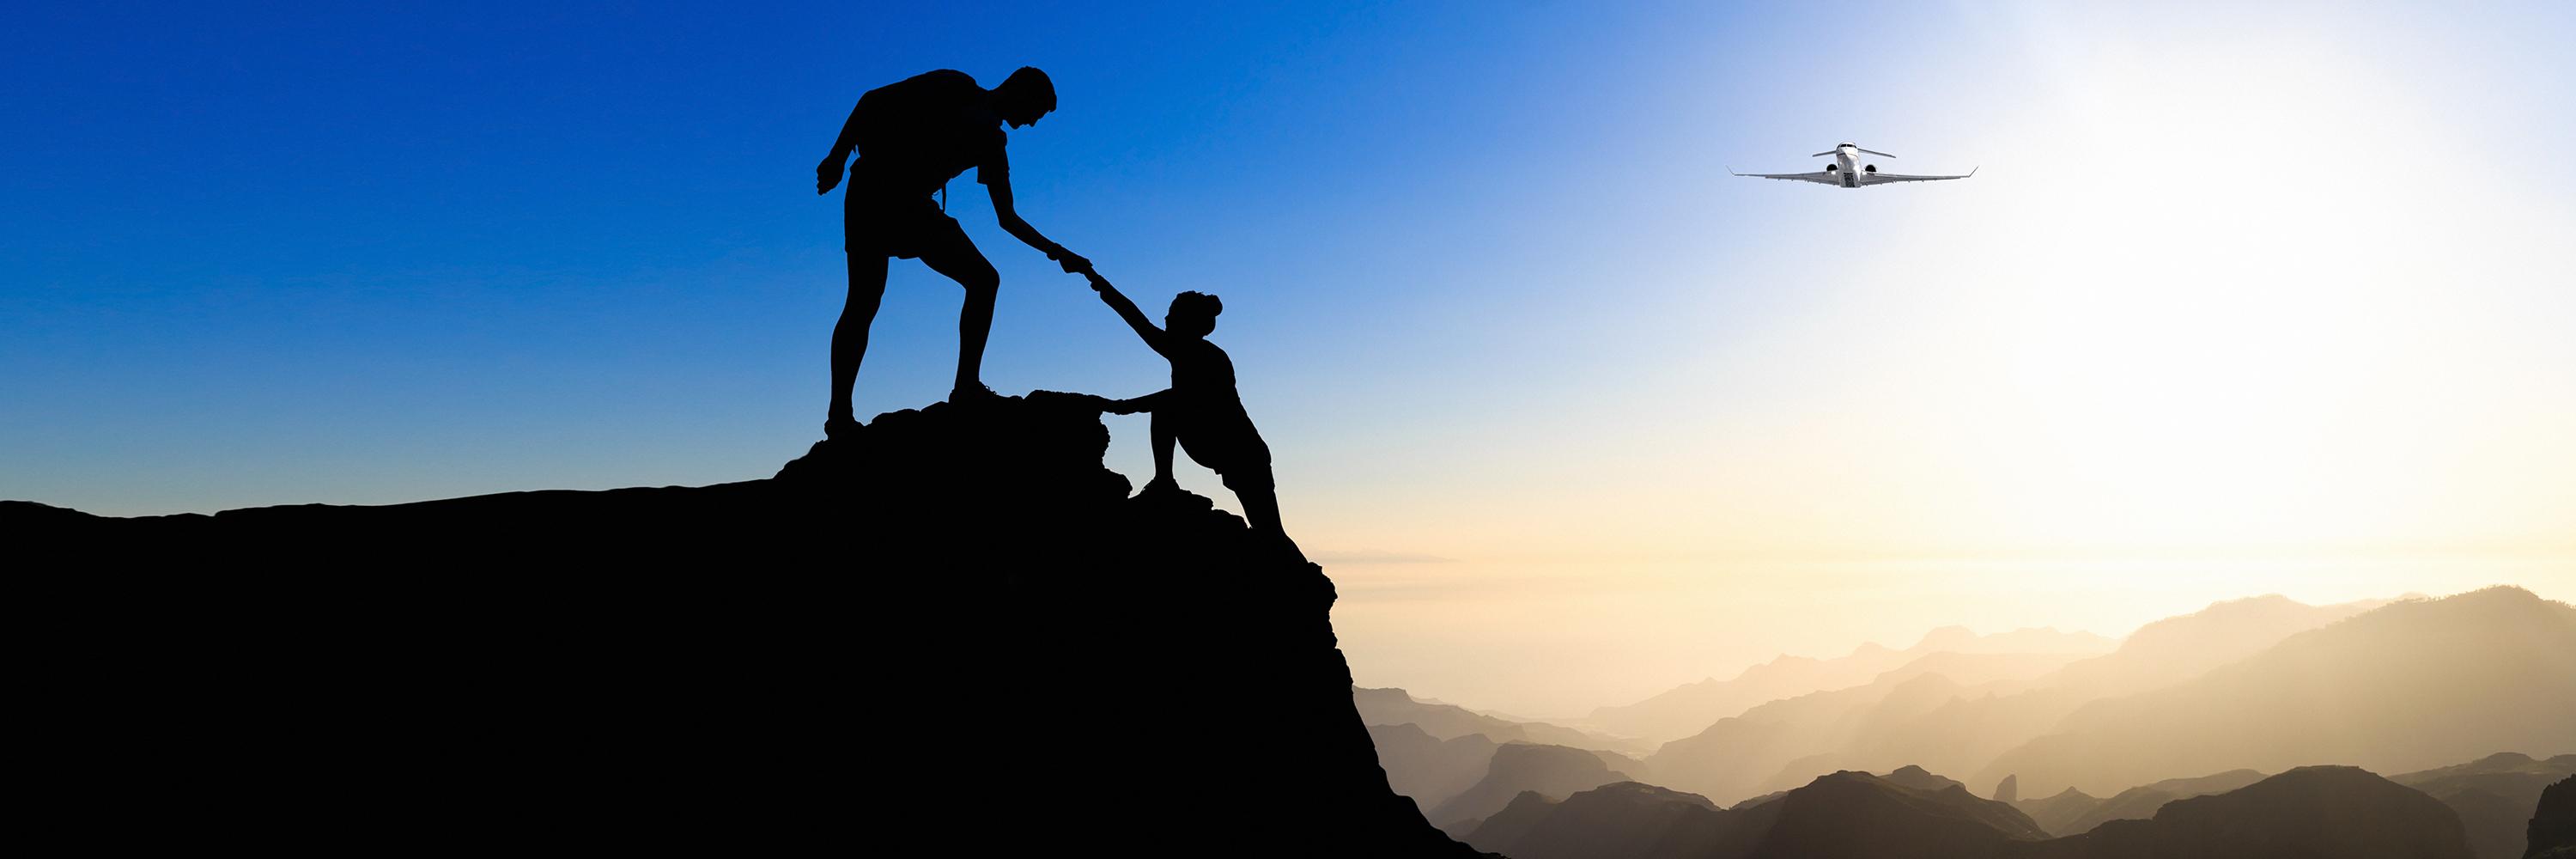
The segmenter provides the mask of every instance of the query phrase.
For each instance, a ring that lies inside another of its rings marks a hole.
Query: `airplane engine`
[[[1838,172],[1838,165],[1834,164],[1829,164],[1824,167],[1824,172],[1831,173]]]
[[[1865,173],[1874,174],[1878,171],[1874,164],[1865,165]]]

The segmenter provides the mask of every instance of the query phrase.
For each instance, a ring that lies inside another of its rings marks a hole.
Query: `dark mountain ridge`
[[[2469,832],[2471,846],[2480,859],[2519,859],[2526,851],[2526,828],[2545,788],[2553,782],[2576,775],[2576,754],[2564,754],[2541,760],[2517,752],[2502,752],[2466,763],[2392,776],[2391,780],[2434,796],[2458,814]]]
[[[1940,788],[1923,789],[1865,773],[1837,772],[1769,800],[1722,811],[1695,795],[1634,783],[1608,785],[1554,801],[1533,793],[1521,795],[1466,838],[1472,845],[1521,859],[2247,859],[2465,859],[2471,855],[2458,820],[2440,803],[2416,791],[2351,767],[2309,767],[2270,777],[2232,791],[2172,801],[2150,818],[2112,821],[2080,836],[2050,839],[2028,818],[2003,803],[1977,798],[1940,776],[1909,774],[1908,780]]]
[[[381,844],[795,854],[859,848],[876,818],[902,819],[931,853],[1034,854],[1113,844],[1121,855],[1468,855],[1389,789],[1350,697],[1351,677],[1330,628],[1331,581],[1202,498],[1128,499],[1126,480],[1100,465],[1108,437],[1089,399],[1043,394],[880,415],[855,438],[820,444],[774,478],[705,487],[515,493],[380,507],[296,506],[117,520],[16,501],[0,505],[22,571],[39,572],[37,680],[20,693],[40,749],[26,782],[45,786],[32,813],[95,849],[165,840],[299,850]],[[1266,743],[1262,777],[1184,788],[1151,748],[1231,748],[1247,735]],[[1150,721],[1103,704],[1105,688],[1178,688]],[[936,728],[894,718],[923,700],[944,707]],[[1033,721],[1077,742],[1023,742]]]

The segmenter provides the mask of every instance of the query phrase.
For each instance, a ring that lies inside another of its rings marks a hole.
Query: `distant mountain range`
[[[1761,703],[1661,747],[1641,762],[1604,749],[1614,738],[1559,725],[1504,720],[1386,690],[1357,690],[1364,721],[1421,716],[1442,727],[1373,726],[1391,783],[1432,795],[1453,790],[1494,740],[1483,776],[1445,796],[1415,795],[1433,823],[1474,846],[1524,859],[1551,856],[1955,856],[1959,857],[2424,856],[2512,859],[2554,847],[2526,833],[2550,831],[2544,790],[2575,769],[2576,609],[2509,586],[2445,597],[2309,606],[2275,596],[2232,601],[2147,625],[2107,654],[1936,651],[1909,655],[1861,683]],[[1592,748],[1501,743],[1488,735],[1570,738]],[[1839,671],[1904,652],[1865,648],[1831,668]],[[2008,779],[2011,802],[1977,798],[1968,784],[1999,786]],[[2493,754],[2499,747],[2558,755]],[[1966,783],[1935,774],[1974,773]]]
[[[1696,795],[1633,782],[1607,785],[1556,800],[1525,792],[1464,837],[1479,849],[1523,859],[2240,859],[2287,857],[2333,857],[2347,859],[2472,859],[2461,825],[2449,809],[2433,798],[2353,767],[2307,767],[2270,777],[2232,791],[2170,802],[2148,819],[2113,821],[2077,837],[2050,838],[2032,819],[2005,803],[1975,797],[1954,781],[1913,768],[1879,776],[1849,771],[1829,774],[1771,800],[1724,810]]]
[[[1555,799],[1610,783],[1635,780],[1626,773],[1610,768],[1593,752],[1569,747],[1514,743],[1496,747],[1485,775],[1467,789],[1434,807],[1425,818],[1455,837],[1473,829],[1481,821],[1506,807],[1517,796],[1530,792]]]
[[[1945,627],[1931,631],[1913,646],[1899,651],[1866,642],[1846,656],[1824,659],[1784,655],[1723,680],[1712,678],[1682,686],[1632,704],[1597,708],[1580,723],[1586,726],[1661,743],[1697,734],[1719,719],[1734,716],[1765,702],[1869,683],[1879,675],[1935,653],[2008,653],[2065,655],[2065,661],[2113,650],[2117,642],[2091,633],[2033,629],[1981,636],[1963,627]]]
[[[1990,784],[2011,773],[2025,792],[2052,792],[2071,785],[2094,790],[2238,768],[2278,771],[2309,764],[2343,763],[2383,772],[2407,772],[2475,758],[2499,749],[2576,750],[2576,609],[2515,588],[2492,588],[2442,599],[2401,601],[2290,637],[2244,659],[2170,686],[2089,702],[2046,732],[1997,757],[1971,781]]]
[[[1397,794],[1411,798],[1425,813],[1468,789],[1486,776],[1499,743],[1481,734],[1470,733],[1444,740],[1430,735],[1413,723],[1366,726],[1391,789]]]
[[[1989,787],[2014,774],[2020,796],[2053,796],[2074,785],[2097,797],[2151,782],[2246,768],[2274,773],[2306,764],[2351,763],[2397,773],[2474,757],[2498,748],[2576,749],[2576,647],[2576,610],[2515,588],[2496,588],[2446,599],[2308,606],[2276,596],[2219,603],[2196,613],[2148,624],[2109,654],[2072,661],[2032,676],[2009,655],[1936,654],[1857,686],[1764,703],[1662,747],[1646,759],[1656,783],[1701,794],[1722,804],[1804,783],[1822,772],[1879,771],[1916,762],[1938,771],[1972,773],[1971,784]],[[2304,710],[2306,695],[2329,695],[2343,707],[2319,713]],[[2185,726],[2198,734],[2179,747],[2166,737]],[[2236,733],[2256,726],[2268,740]]]
[[[1482,735],[1496,743],[1522,742],[1557,745],[1611,752],[1627,756],[1640,755],[1652,749],[1651,743],[1541,722],[1517,722],[1479,713],[1460,706],[1417,699],[1401,688],[1352,688],[1353,702],[1366,725],[1414,725],[1430,736],[1446,740],[1471,734]]]
[[[2149,819],[2166,805],[2176,800],[2236,790],[2262,780],[2266,774],[2250,769],[2240,769],[2202,777],[2170,779],[2126,789],[2107,799],[2096,800],[2071,789],[2052,798],[2015,806],[2029,814],[2054,836],[2067,836],[2088,832],[2112,820]]]

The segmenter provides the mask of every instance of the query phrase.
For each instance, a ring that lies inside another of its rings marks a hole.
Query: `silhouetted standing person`
[[[958,70],[933,71],[866,92],[851,112],[830,153],[817,167],[818,194],[829,193],[840,181],[844,163],[855,150],[860,158],[848,168],[850,186],[845,194],[845,242],[849,294],[832,338],[832,394],[826,434],[837,435],[857,426],[851,401],[852,389],[867,347],[869,328],[883,296],[890,258],[917,258],[966,289],[959,325],[959,359],[951,402],[993,395],[980,381],[980,364],[989,333],[999,284],[999,274],[944,209],[945,183],[972,167],[988,190],[1000,227],[1073,272],[1088,268],[1088,261],[1043,236],[1016,214],[1009,182],[1004,122],[1015,128],[1031,125],[1057,106],[1052,81],[1040,70],[1023,66],[989,91]]]
[[[1095,271],[1082,270],[1099,296],[1153,349],[1171,362],[1171,388],[1141,397],[1110,402],[1108,410],[1121,414],[1150,411],[1155,476],[1138,493],[1180,492],[1171,470],[1176,442],[1195,461],[1219,474],[1227,487],[1235,492],[1253,528],[1294,549],[1281,524],[1269,449],[1259,435],[1241,401],[1231,360],[1223,350],[1206,339],[1223,307],[1217,296],[1192,291],[1179,293],[1171,302],[1162,328],[1155,327],[1132,302]]]

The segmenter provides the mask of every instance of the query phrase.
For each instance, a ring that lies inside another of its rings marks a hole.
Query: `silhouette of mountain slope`
[[[1396,726],[1370,725],[1366,728],[1376,747],[1378,759],[1393,791],[1410,798],[1427,812],[1468,789],[1486,775],[1498,744],[1481,734],[1472,733],[1445,740],[1435,738],[1410,722]]]
[[[881,415],[854,438],[822,444],[771,479],[706,487],[519,493],[380,507],[287,507],[113,520],[22,504],[0,508],[0,524],[54,583],[35,631],[46,676],[17,699],[47,751],[23,776],[46,785],[49,819],[79,821],[93,847],[165,838],[282,847],[384,843],[793,854],[857,848],[881,815],[902,821],[927,852],[1037,854],[1111,844],[1120,855],[1468,855],[1389,789],[1350,697],[1351,679],[1329,623],[1332,582],[1201,500],[1128,500],[1126,480],[1100,466],[1108,434],[1083,399],[1037,395]],[[1215,789],[1178,785],[1152,748],[1229,748],[1251,735],[1265,743],[1262,773]],[[1179,689],[1149,721],[1104,703],[1103,690],[1137,684]],[[892,718],[925,699],[943,703],[938,730]],[[1026,742],[1033,721],[1071,742]]]
[[[1824,776],[1776,801],[1780,816],[1751,855],[1757,857],[1887,857],[1885,858],[1994,856],[2008,842],[2042,840],[2048,835],[2024,815],[2005,804],[1973,796],[1955,782],[1937,791],[1913,789],[1867,773],[1847,771]]]
[[[1989,766],[2001,755],[2045,735],[2088,702],[2148,690],[2201,674],[2261,650],[2291,635],[2386,604],[2382,600],[2312,607],[2275,595],[2214,603],[2200,611],[2147,624],[2106,655],[1936,652],[1877,676],[1871,683],[1761,704],[1690,737],[1674,740],[1648,758],[1654,780],[1725,801],[1802,784],[1819,774],[1841,770],[1877,770],[1913,763],[1944,771],[1977,772],[1980,785],[2005,775]],[[2033,793],[2060,788],[2023,779],[2016,788]],[[1927,675],[1955,682],[1947,691],[1937,681],[1903,682]]]
[[[2123,694],[2175,683],[2259,653],[2289,637],[2385,606],[2391,600],[2369,600],[2313,607],[2276,594],[2213,603],[2197,612],[2149,622],[2121,641],[2118,649],[2104,656],[2072,663],[2039,683],[2045,687],[2074,687],[2096,694]]]
[[[2058,835],[2080,834],[2113,820],[2150,818],[2165,805],[2181,799],[2236,790],[2260,781],[2266,776],[2259,771],[2244,769],[2194,778],[2169,779],[2128,789],[2098,803],[2051,832]]]
[[[2526,859],[2563,859],[2576,856],[2576,776],[2553,783],[2545,789],[2527,828],[2528,845],[2526,851]]]
[[[2453,809],[2467,827],[2472,848],[2481,859],[2519,859],[2526,851],[2526,827],[2541,796],[2550,783],[2576,774],[2576,754],[2559,755],[2545,760],[2506,751],[2463,764],[2391,776],[2391,780],[2431,795]]]
[[[1999,856],[2015,859],[2280,859],[2294,857],[2346,859],[2467,859],[2471,856],[2461,824],[2448,808],[2427,796],[2352,766],[2300,767],[2235,791],[2173,801],[2148,820],[2115,820],[2084,834],[2012,847]]]
[[[1521,742],[1563,746],[1612,752],[1633,763],[1626,753],[1648,751],[1646,744],[1578,729],[1541,722],[1518,722],[1478,713],[1456,705],[1422,701],[1400,688],[1353,688],[1351,694],[1364,722],[1370,725],[1414,724],[1432,737],[1446,740],[1469,734],[1480,734],[1497,743]]]
[[[1694,795],[1636,783],[1618,783],[1576,793],[1559,802],[1524,793],[1468,836],[1474,846],[1520,859],[1875,859],[1916,856],[1955,859],[2249,859],[2264,857],[2461,859],[2470,855],[2459,821],[2437,800],[2353,767],[2309,767],[2266,778],[2238,790],[2173,801],[2150,819],[2112,821],[2082,836],[2048,839],[2033,821],[2002,803],[1976,798],[1954,784],[1933,792],[1918,789],[1856,771],[1831,774],[1762,804],[1721,811]]]
[[[2025,791],[2052,791],[2068,786],[2134,785],[2190,773],[2242,768],[2281,770],[2306,764],[2341,763],[2401,772],[2474,757],[2500,746],[2546,749],[2576,747],[2576,649],[2576,608],[2501,586],[2442,599],[2398,602],[2291,638],[2237,663],[2163,689],[2093,702],[2069,717],[2052,732],[1999,757],[1976,781],[2016,774]]]
[[[1504,809],[1519,793],[1535,792],[1554,799],[1612,782],[1632,780],[1626,774],[1611,768],[1591,751],[1559,746],[1515,743],[1497,747],[1485,776],[1460,794],[1437,806],[1426,817],[1457,835],[1473,828],[1452,825],[1470,821],[1480,821]]]
[[[2045,838],[2028,819],[2002,803],[1976,798],[1957,783],[1911,767],[1902,777],[1920,788],[1865,773],[1845,772],[1826,775],[1768,802],[1722,810],[1697,795],[1631,782],[1610,784],[1573,794],[1558,802],[1527,792],[1467,835],[1474,846],[1520,859],[1680,859],[1827,859],[1877,857],[1970,857],[1990,855],[2004,843]]]
[[[2031,666],[2023,654],[1943,654],[1927,657],[1881,675],[1870,684],[1768,703],[1715,723],[1698,735],[1668,743],[1646,759],[1654,780],[1722,802],[1803,784],[1847,759],[1861,756],[1851,752],[1858,740],[1948,706],[1962,698],[1984,696],[2020,686],[2011,676]],[[1985,682],[1969,685],[1951,675],[1964,675]],[[1920,669],[1928,663],[1945,667],[1940,673]]]
[[[1725,835],[1745,817],[1720,811],[1702,797],[1632,781],[1611,783],[1576,793],[1559,802],[1528,791],[1470,833],[1465,840],[1474,847],[1520,859],[1675,859],[1721,854]]]
[[[2085,632],[2062,633],[2052,629],[2030,629],[1980,636],[1961,626],[1935,629],[1911,648],[1895,650],[1867,642],[1845,656],[1825,659],[1785,655],[1748,668],[1726,681],[1711,678],[1679,687],[1632,704],[1597,708],[1582,722],[1616,733],[1665,742],[1697,734],[1719,719],[1734,716],[1762,703],[1865,684],[1883,673],[1936,653],[1995,654],[2061,654],[2068,660],[2111,650],[2116,642]]]
[[[2005,752],[2051,731],[2061,720],[2092,700],[2144,691],[2196,675],[2240,659],[2290,635],[2384,604],[2378,601],[2311,607],[2275,595],[2216,603],[2195,613],[2151,622],[2123,641],[2114,652],[2065,664],[2016,688],[1987,686],[1993,694],[1963,694],[1927,711],[1872,714],[1832,752],[1796,762],[1760,785],[1768,787],[1799,783],[1816,773],[1841,769],[1877,770],[1903,763],[1917,763],[1939,770],[1991,775],[1984,767]],[[1972,678],[1944,666],[1927,669],[1969,683]],[[2038,792],[2040,785],[2016,785]]]
[[[2069,825],[2103,803],[2103,799],[2090,796],[2075,788],[2070,787],[2054,795],[2038,799],[2024,799],[2012,803],[2016,809],[2022,811],[2044,830],[2054,835],[2070,834]]]

